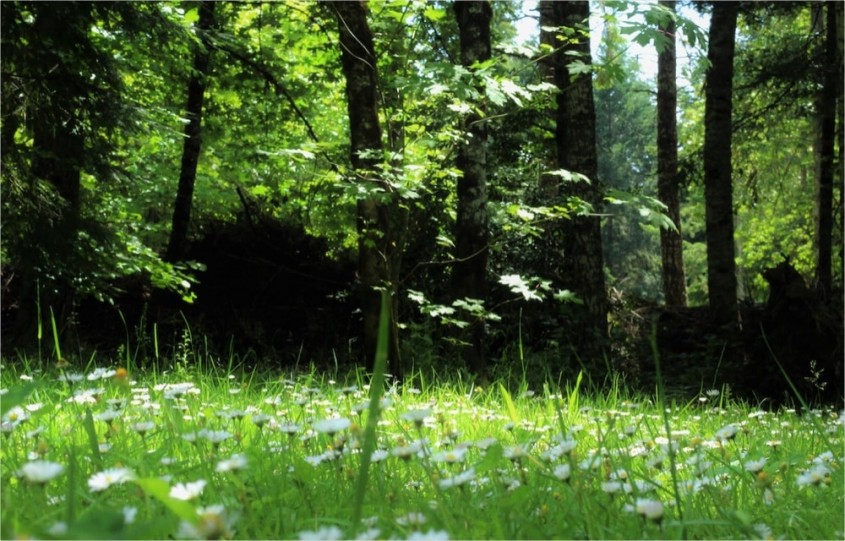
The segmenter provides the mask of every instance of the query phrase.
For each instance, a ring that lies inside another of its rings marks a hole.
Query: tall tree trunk
[[[386,182],[378,177],[378,167],[384,150],[378,112],[378,79],[372,33],[367,21],[364,3],[339,1],[332,4],[339,28],[342,67],[346,81],[347,106],[350,125],[351,162],[358,175],[358,182],[366,183],[368,190],[381,190],[388,193],[368,196],[357,201],[357,220],[359,259],[359,280],[363,323],[362,336],[363,355],[369,364],[374,361],[378,335],[381,298],[380,290],[386,287],[391,294],[391,315],[388,356],[391,370],[396,377],[402,377],[398,335],[396,282],[390,278],[397,273],[390,265],[397,260],[395,253],[399,250],[395,219],[396,197]]]
[[[179,181],[173,212],[171,233],[165,256],[167,261],[177,261],[183,257],[186,246],[192,208],[192,201],[201,146],[201,125],[205,92],[210,71],[211,48],[208,34],[214,25],[214,14],[216,2],[207,0],[200,3],[198,26],[197,30],[202,44],[198,46],[194,55],[193,70],[189,79],[186,112],[189,121],[185,128],[185,133]]]
[[[838,66],[837,55],[836,3],[826,4],[826,17],[823,27],[825,35],[823,72],[823,83],[816,100],[816,111],[818,126],[816,131],[817,137],[815,143],[816,167],[816,287],[823,298],[828,298],[832,288],[833,209],[833,190],[837,85]]]
[[[50,36],[55,47],[45,52],[43,59],[45,101],[33,103],[29,110],[33,140],[32,175],[47,182],[54,187],[62,202],[57,219],[44,219],[40,233],[46,238],[41,240],[57,261],[67,262],[73,253],[73,245],[80,227],[81,201],[81,173],[86,151],[80,108],[81,96],[69,91],[65,86],[73,77],[62,55],[78,44],[80,30],[88,23],[86,10],[64,6],[38,10],[34,23],[37,36]],[[35,276],[24,275],[20,284],[22,299],[27,299],[20,312],[13,335],[22,337],[37,319],[33,300],[39,296],[42,316],[41,324],[47,328],[50,323],[48,308],[52,310],[63,341],[67,338],[65,327],[74,308],[76,288],[72,277],[60,272],[39,283]]]
[[[841,271],[845,273],[845,241],[843,231],[845,227],[845,123],[842,122],[845,118],[845,81],[845,31],[843,17],[845,13],[845,7],[840,1],[833,3],[835,10],[835,17],[837,60],[837,100],[837,130],[838,162],[834,170],[837,176],[836,181],[839,193],[838,206],[838,225],[836,229],[839,233],[839,250],[838,255]],[[843,291],[841,287],[839,291],[840,297],[833,301],[840,306],[844,303],[842,297]]]
[[[457,162],[462,174],[457,186],[456,257],[457,261],[452,270],[452,296],[456,299],[467,298],[487,300],[487,274],[489,217],[487,207],[486,166],[487,126],[483,117],[483,106],[478,103],[478,108],[466,116],[464,128],[467,134],[467,141],[460,147]],[[459,29],[461,56],[461,63],[467,68],[491,58],[490,24],[493,9],[488,1],[458,1],[453,4]],[[463,356],[470,369],[483,377],[486,370],[484,320],[476,320],[468,327],[470,346],[463,348]]]
[[[667,212],[669,217],[677,227],[677,231],[662,228],[660,232],[663,286],[666,306],[686,306],[687,300],[682,244],[678,178],[677,125],[676,44],[674,20],[670,19],[662,29],[669,41],[658,55],[657,94],[657,180],[659,200],[667,206]],[[675,0],[660,0],[659,4],[675,12]]]
[[[589,182],[566,182],[561,189],[562,196],[577,197],[592,205],[591,215],[576,216],[560,222],[564,262],[564,267],[559,279],[563,286],[572,290],[585,304],[573,307],[573,346],[582,359],[595,366],[603,355],[607,334],[607,309],[599,212],[602,204],[602,191],[597,174],[597,160],[595,114],[592,79],[590,75],[572,76],[568,67],[574,60],[591,64],[589,33],[589,3],[580,1],[563,1],[554,3],[554,26],[583,29],[584,35],[576,34],[576,41],[570,41],[555,54],[555,82],[560,91],[557,97],[556,132],[556,143],[558,166],[569,171],[582,174],[589,178]]]
[[[734,245],[734,231],[732,201],[732,84],[738,2],[714,2],[710,25],[708,57],[710,65],[706,75],[705,90],[705,133],[704,152],[706,227],[709,305],[714,320],[719,323],[734,325],[738,323],[737,286]]]
[[[540,32],[539,39],[541,47],[541,55],[538,61],[538,69],[543,83],[555,84],[555,56],[549,52],[559,47],[557,32],[553,30],[555,24],[555,0],[539,0],[538,5]],[[555,152],[556,152],[556,143],[550,134],[543,142],[543,163],[539,178],[540,195],[546,201],[555,201],[559,195],[559,178],[547,173],[557,168]],[[550,119],[555,117],[554,105],[550,104],[546,111]]]
[[[84,152],[84,141],[79,119],[77,96],[66,96],[67,90],[62,87],[68,69],[59,51],[49,51],[44,60],[43,70],[51,73],[52,77],[45,77],[45,84],[48,88],[49,103],[37,106],[32,110],[33,132],[33,154],[32,169],[35,176],[50,182],[67,205],[63,210],[61,228],[75,230],[80,211],[81,199],[81,168]],[[71,40],[77,39],[75,26],[78,21],[68,21],[64,17],[75,17],[73,11],[60,10],[56,12],[39,9],[34,24],[38,35],[50,37],[58,47],[65,46],[70,47]]]

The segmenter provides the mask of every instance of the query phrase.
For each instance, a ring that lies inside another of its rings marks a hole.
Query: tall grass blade
[[[510,394],[504,386],[499,382],[499,390],[504,402],[508,412],[508,414],[512,422],[516,423],[519,422],[519,415],[516,408],[512,398]]]
[[[129,367],[130,365],[130,350],[131,344],[129,328],[124,316],[121,310],[117,310],[124,327],[126,339],[125,356],[125,362],[124,366]]]
[[[570,418],[574,417],[578,413],[580,388],[584,372],[582,369],[579,373],[576,379],[575,385],[569,394],[567,401],[567,408]]]
[[[52,307],[50,307],[50,311],[51,323],[52,330],[54,343],[54,350],[56,357],[56,361],[62,359],[62,355],[59,341],[59,337],[56,322],[53,311]]]
[[[159,360],[159,346],[158,342],[157,323],[153,323],[153,337],[154,353],[157,364]]]
[[[368,479],[368,473],[372,454],[375,449],[377,436],[376,432],[380,413],[380,401],[384,391],[384,377],[387,365],[390,312],[390,297],[388,291],[382,291],[379,331],[375,355],[374,370],[371,381],[367,423],[365,431],[360,464],[356,484],[352,521],[353,528],[358,528],[361,522],[363,507]]]
[[[99,443],[91,410],[90,408],[86,408],[85,415],[83,419],[83,426],[88,437],[89,446],[91,447],[92,455],[97,466],[102,468],[102,459],[99,447]]]
[[[40,299],[40,280],[36,279],[36,303],[37,325],[37,334],[38,356],[38,361],[40,365],[43,361],[41,347],[42,349],[43,327]]]

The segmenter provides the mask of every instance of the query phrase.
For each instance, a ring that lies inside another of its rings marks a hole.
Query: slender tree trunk
[[[829,3],[825,6],[826,18],[823,26],[825,34],[823,73],[823,84],[816,99],[817,130],[816,149],[816,286],[823,299],[829,298],[832,287],[833,210],[833,194],[837,85],[838,68],[837,63],[837,47],[836,12],[835,3]]]
[[[165,256],[167,261],[177,261],[183,257],[186,246],[192,208],[192,201],[201,146],[201,127],[204,97],[210,70],[211,48],[207,33],[214,27],[214,14],[216,2],[208,0],[200,3],[199,11],[198,32],[202,43],[195,52],[192,73],[189,80],[186,113],[189,122],[186,126],[179,181],[173,212],[171,233]]]
[[[839,193],[838,204],[838,225],[835,229],[839,232],[838,242],[839,246],[838,256],[841,270],[845,271],[845,241],[843,231],[845,227],[845,126],[843,122],[845,118],[845,110],[843,102],[845,98],[845,23],[843,19],[845,8],[842,2],[834,2],[837,57],[837,90],[836,94],[838,162],[834,170],[837,176],[836,181]],[[844,303],[842,299],[843,290],[839,288],[839,298],[833,301],[840,306]],[[838,277],[841,284],[842,276]]]
[[[551,29],[555,26],[555,0],[540,0],[538,4],[540,31],[541,56],[538,62],[538,69],[543,82],[555,85],[555,56],[549,52],[560,46],[557,40],[557,33]],[[556,143],[551,135],[544,140],[543,153],[543,167],[540,173],[539,180],[540,194],[544,200],[543,204],[548,201],[555,201],[559,195],[559,178],[547,173],[557,168],[555,152],[556,152]],[[550,105],[547,110],[548,118],[555,118],[555,113],[554,105]]]
[[[456,257],[457,261],[452,270],[452,296],[457,299],[464,298],[487,300],[487,274],[489,217],[487,207],[486,166],[487,126],[483,117],[483,105],[478,104],[479,111],[466,115],[464,128],[467,134],[467,141],[460,147],[457,162],[462,174],[457,186]],[[467,68],[491,58],[490,23],[492,16],[492,8],[489,2],[458,1],[453,4],[460,35],[461,63]],[[471,370],[484,377],[486,369],[484,320],[472,321],[469,330],[469,346],[463,349],[463,356]]]
[[[378,175],[379,158],[384,150],[378,112],[378,78],[372,33],[367,22],[364,3],[339,1],[332,4],[339,28],[342,67],[346,81],[346,91],[351,143],[351,162],[358,175],[358,181],[367,184],[368,190],[390,191],[389,187]],[[359,276],[363,325],[362,335],[363,356],[370,364],[374,360],[378,337],[381,297],[380,290],[387,287],[390,292],[392,304],[388,355],[391,369],[395,376],[402,377],[396,316],[396,283],[390,279],[397,272],[390,268],[397,250],[401,250],[394,227],[395,194],[388,193],[385,201],[385,194],[370,195],[357,201],[357,219],[359,258]]]
[[[660,232],[663,286],[666,306],[686,306],[687,299],[682,245],[679,190],[677,172],[678,160],[677,143],[677,124],[676,45],[674,20],[670,20],[662,29],[670,41],[658,55],[657,96],[657,133],[658,171],[657,175],[658,197],[667,207],[668,216],[677,227],[677,231],[662,228]],[[675,12],[675,0],[660,0],[659,4]]]
[[[711,63],[706,75],[704,164],[705,176],[706,224],[709,304],[712,315],[717,323],[734,325],[738,323],[737,286],[734,245],[734,231],[732,201],[732,167],[731,162],[732,140],[732,84],[738,2],[714,2],[709,35],[708,59]]]
[[[555,81],[560,91],[557,97],[556,134],[558,167],[588,176],[589,182],[567,182],[562,186],[561,195],[575,196],[592,205],[593,214],[576,217],[560,222],[564,260],[564,272],[559,278],[563,286],[572,290],[585,304],[574,307],[573,345],[583,360],[589,363],[599,363],[607,336],[607,304],[604,276],[601,231],[599,214],[602,206],[602,191],[597,174],[597,161],[595,115],[592,79],[590,75],[572,76],[567,68],[575,60],[591,64],[589,36],[579,36],[578,40],[562,47],[555,55]],[[588,33],[589,3],[580,1],[563,1],[554,3],[555,26],[582,29]]]

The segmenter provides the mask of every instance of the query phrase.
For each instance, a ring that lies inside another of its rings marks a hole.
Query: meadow
[[[706,389],[686,402],[628,394],[620,383],[603,393],[590,393],[579,379],[562,388],[510,388],[495,382],[482,389],[460,380],[431,381],[418,374],[402,384],[373,385],[360,371],[336,380],[316,372],[284,375],[221,369],[129,370],[115,366],[45,366],[17,362],[2,368],[2,538],[91,539],[684,539],[842,539],[845,535],[843,511],[843,412],[828,409],[768,412],[732,399],[728,389]]]

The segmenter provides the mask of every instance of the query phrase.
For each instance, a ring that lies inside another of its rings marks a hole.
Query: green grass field
[[[736,403],[714,389],[686,403],[657,404],[653,397],[626,396],[618,387],[603,396],[589,396],[575,384],[563,389],[508,390],[496,383],[482,389],[451,382],[417,381],[385,388],[378,412],[371,408],[368,384],[355,377],[339,383],[314,374],[287,377],[190,371],[131,373],[118,369],[5,368],[2,373],[2,538],[399,539],[632,539],[843,538],[843,414],[837,411],[767,412]]]

